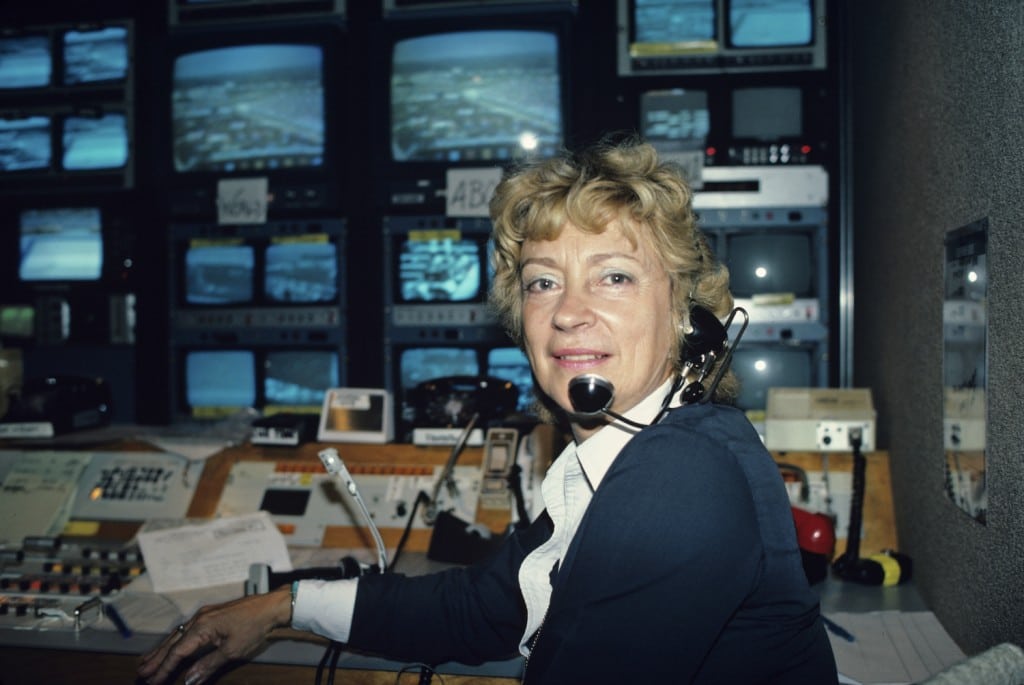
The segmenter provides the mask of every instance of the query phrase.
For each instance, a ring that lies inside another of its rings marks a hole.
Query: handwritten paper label
[[[488,217],[490,201],[496,186],[501,179],[503,169],[499,167],[448,169],[446,176],[446,215],[452,217]]]
[[[219,224],[261,224],[266,222],[267,215],[268,182],[266,177],[260,178],[232,179],[219,179],[217,190],[217,211]]]

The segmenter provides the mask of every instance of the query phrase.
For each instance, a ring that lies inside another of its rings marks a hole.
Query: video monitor
[[[255,407],[257,400],[255,353],[250,350],[191,350],[185,354],[185,400],[195,413],[206,409]]]
[[[254,295],[255,251],[252,246],[240,242],[195,240],[185,251],[184,299],[187,303],[197,305],[228,305],[252,302]]]
[[[98,116],[68,116],[63,119],[62,148],[62,168],[70,171],[112,169],[122,168],[129,162],[129,138],[126,115],[119,113],[106,113]]]
[[[483,274],[485,259],[485,245],[478,240],[462,236],[459,231],[435,231],[411,232],[400,238],[396,287],[397,301],[401,303],[422,302],[463,302],[480,300],[484,289]]]
[[[534,379],[528,358],[519,347],[499,347],[487,351],[487,368],[486,375],[514,382],[519,391],[519,397],[517,411],[525,413],[529,412],[534,399],[533,394]]]
[[[20,251],[19,280],[27,282],[50,281],[94,281],[100,278],[103,267],[103,242],[101,210],[97,207],[26,209],[20,213]]]
[[[264,294],[268,301],[283,303],[309,303],[332,302],[338,297],[338,246],[324,237],[324,241],[288,240],[284,239],[278,240],[267,246],[265,253]]]
[[[810,349],[798,346],[741,344],[734,350],[731,367],[740,382],[740,391],[736,403],[739,408],[745,411],[765,410],[768,387],[811,387],[815,385],[813,356]]]
[[[128,31],[125,26],[109,26],[95,29],[65,31],[63,35],[63,52],[64,60],[63,81],[65,85],[89,84],[122,81],[127,77],[129,60]]]
[[[807,46],[812,44],[814,37],[814,9],[812,0],[729,0],[727,21],[729,46],[737,48],[769,48]]]
[[[668,45],[699,47],[710,47],[717,44],[717,4],[712,0],[634,0],[633,9],[633,42],[637,44]]]
[[[340,363],[337,352],[333,350],[272,350],[265,353],[263,362],[264,372],[264,399],[266,404],[279,405],[294,407],[315,407],[318,411],[322,405],[325,391],[340,384]]]
[[[810,232],[795,232],[774,229],[757,232],[727,234],[725,259],[730,275],[731,290],[736,297],[749,298],[764,294],[785,294],[797,297],[817,297],[814,286],[814,259],[813,236]]]
[[[768,141],[802,136],[804,132],[802,92],[799,87],[753,87],[735,89],[732,94],[732,133],[734,138],[749,138]]]
[[[564,132],[561,73],[559,61],[559,35],[553,31],[529,29],[478,29],[443,31],[405,37],[394,42],[390,78],[390,139],[392,160],[399,163],[412,162],[456,163],[467,162],[498,164],[527,156],[551,157],[563,144]]]
[[[265,42],[240,44],[185,52],[174,58],[171,88],[173,167],[176,172],[260,172],[284,169],[305,169],[323,167],[325,150],[324,49],[320,45],[276,42],[268,38]]]
[[[0,91],[21,89],[42,88],[50,85],[53,77],[53,63],[51,39],[48,34],[27,34],[0,37]]]
[[[703,147],[710,132],[710,120],[707,91],[701,90],[668,89],[648,91],[641,95],[641,132],[645,139],[661,151],[669,151],[677,149],[699,149]]]
[[[408,391],[425,381],[443,377],[456,376],[479,376],[481,372],[477,349],[465,347],[439,347],[421,347],[402,350],[400,355],[399,368],[400,383],[402,391]]]
[[[12,117],[0,116],[0,172],[23,172],[47,170],[51,167],[53,155],[51,137],[52,119],[47,115],[31,115]]]

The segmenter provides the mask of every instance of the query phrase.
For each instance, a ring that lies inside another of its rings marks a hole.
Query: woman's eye
[[[528,292],[538,292],[548,290],[554,286],[554,282],[550,279],[546,278],[537,278],[530,281],[526,282],[523,289]]]
[[[606,282],[615,285],[629,284],[633,279],[627,274],[615,272],[610,274],[605,277]]]

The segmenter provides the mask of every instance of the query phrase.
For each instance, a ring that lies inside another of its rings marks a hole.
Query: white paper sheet
[[[202,523],[174,528],[138,533],[138,540],[155,592],[162,593],[196,589],[233,583],[242,584],[248,576],[250,565],[256,563],[268,564],[275,572],[292,571],[292,565],[284,538],[266,511],[254,513],[216,519]]]
[[[926,611],[902,612],[896,610],[863,613],[843,612],[828,613],[828,617],[852,635],[855,640],[849,641],[829,633],[838,668],[845,683],[880,684],[903,684],[920,682],[963,659],[965,654],[955,643],[932,612]]]

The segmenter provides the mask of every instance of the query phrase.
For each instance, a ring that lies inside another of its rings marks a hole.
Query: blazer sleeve
[[[492,557],[475,565],[422,576],[391,574],[363,577],[359,583],[349,644],[353,648],[396,659],[436,664],[451,661],[472,664],[516,657],[526,618],[526,608],[519,588],[518,573],[525,556],[551,535],[552,523],[545,512],[529,528],[511,534]]]

